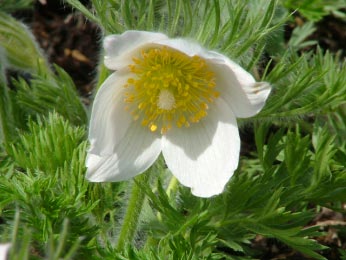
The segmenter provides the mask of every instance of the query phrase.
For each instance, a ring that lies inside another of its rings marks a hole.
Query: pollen
[[[129,65],[129,69],[132,75],[124,86],[125,90],[124,102],[126,103],[126,111],[130,112],[134,120],[140,120],[142,126],[147,127],[149,131],[153,132],[160,131],[161,134],[165,134],[173,127],[188,127],[192,124],[197,123],[208,114],[209,105],[220,95],[215,89],[215,75],[209,68],[205,60],[198,56],[189,56],[176,50],[171,49],[167,47],[158,47],[142,51],[140,56],[132,59],[134,64]]]

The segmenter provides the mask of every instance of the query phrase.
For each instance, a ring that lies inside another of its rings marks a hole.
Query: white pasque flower
[[[228,58],[216,52],[203,49],[200,45],[185,39],[171,39],[160,33],[140,31],[128,31],[120,35],[108,35],[104,41],[106,68],[116,71],[105,80],[95,98],[92,110],[89,133],[90,148],[87,158],[87,180],[94,182],[123,181],[143,172],[153,164],[161,152],[168,167],[181,184],[191,188],[194,195],[202,197],[209,197],[220,193],[238,166],[240,143],[236,117],[251,117],[261,110],[271,90],[268,83],[255,81],[251,75]]]
[[[11,244],[10,243],[6,243],[4,244],[0,244],[0,260],[6,260],[8,255],[9,250],[11,246]]]

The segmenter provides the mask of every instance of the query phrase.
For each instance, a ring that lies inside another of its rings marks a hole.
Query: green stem
[[[166,193],[168,197],[171,197],[172,193],[174,194],[176,191],[178,187],[178,181],[173,175],[170,181],[166,190]]]
[[[128,204],[125,216],[123,222],[118,240],[117,250],[122,251],[126,246],[132,242],[134,237],[136,233],[141,211],[145,200],[145,191],[135,182],[141,183],[141,185],[149,185],[150,174],[150,170],[140,175],[135,178],[136,180],[133,185],[131,195]]]
[[[4,57],[2,57],[2,51],[0,48],[0,144],[2,140],[4,143],[8,143],[11,138],[11,134],[13,134],[12,127],[11,127],[13,123],[12,105],[7,86],[6,82],[5,71],[5,65]]]

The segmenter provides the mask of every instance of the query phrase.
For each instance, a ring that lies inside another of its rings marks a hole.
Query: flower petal
[[[159,44],[164,45],[184,53],[189,56],[197,55],[205,59],[213,72],[216,73],[216,80],[217,90],[219,90],[221,95],[232,109],[236,117],[240,117],[244,118],[253,116],[259,112],[263,107],[268,96],[269,96],[271,89],[270,85],[266,82],[256,82],[252,75],[246,71],[240,66],[225,56],[216,52],[206,50],[196,43],[185,39],[168,39],[157,42]]]
[[[104,156],[98,154],[88,153],[86,164],[88,166],[86,177],[89,181],[95,182],[118,181],[126,180],[143,172],[153,164],[161,152],[161,140],[158,134],[152,133],[146,128],[142,126],[135,121],[133,122],[124,136],[115,148],[113,154]]]
[[[271,91],[271,87],[269,83],[265,82],[256,82],[252,75],[228,58],[220,54],[212,52],[209,52],[205,57],[209,65],[216,75],[216,82],[217,88],[220,92],[220,96],[225,99],[228,104],[232,109],[236,117],[244,118],[256,115],[263,107]],[[215,55],[215,59],[211,57]]]
[[[190,187],[194,195],[202,197],[209,197],[221,193],[225,185],[232,175],[238,165],[240,146],[240,140],[236,120],[231,110],[222,99],[218,99],[210,108],[208,116],[200,122],[192,125],[188,128],[181,128],[173,129],[163,137],[163,155],[168,167],[179,181],[184,185]]]
[[[6,243],[4,244],[0,244],[0,260],[6,260],[8,255],[8,251],[10,250],[11,245],[10,243]]]
[[[206,50],[204,50],[202,46],[192,40],[182,39],[184,38],[177,38],[175,39],[165,39],[154,42],[159,45],[167,46],[171,48],[181,52],[189,56],[193,56],[196,55],[201,56],[204,52],[205,54]]]
[[[126,66],[132,62],[132,58],[138,55],[139,49],[143,48],[144,46],[155,42],[161,40],[169,38],[165,35],[160,33],[141,31],[127,31],[120,35],[110,35],[104,38],[105,59],[104,64],[110,69],[114,70],[118,70]]]
[[[124,103],[123,101],[124,97],[123,93],[124,89],[123,85],[127,82],[128,76],[127,72],[118,71],[109,76],[98,91],[93,104],[89,130],[89,139],[91,146],[89,151],[94,154],[102,155],[101,156],[113,154],[116,146],[123,137],[124,136],[132,121],[131,115],[125,112]]]

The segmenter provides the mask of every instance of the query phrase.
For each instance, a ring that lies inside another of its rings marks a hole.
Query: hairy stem
[[[141,185],[149,185],[150,173],[150,170],[140,175],[135,178],[136,180],[133,185],[131,195],[128,204],[126,212],[121,229],[118,240],[117,250],[123,250],[126,245],[130,244],[133,240],[136,233],[143,204],[145,200],[145,192],[137,183],[141,183]]]

